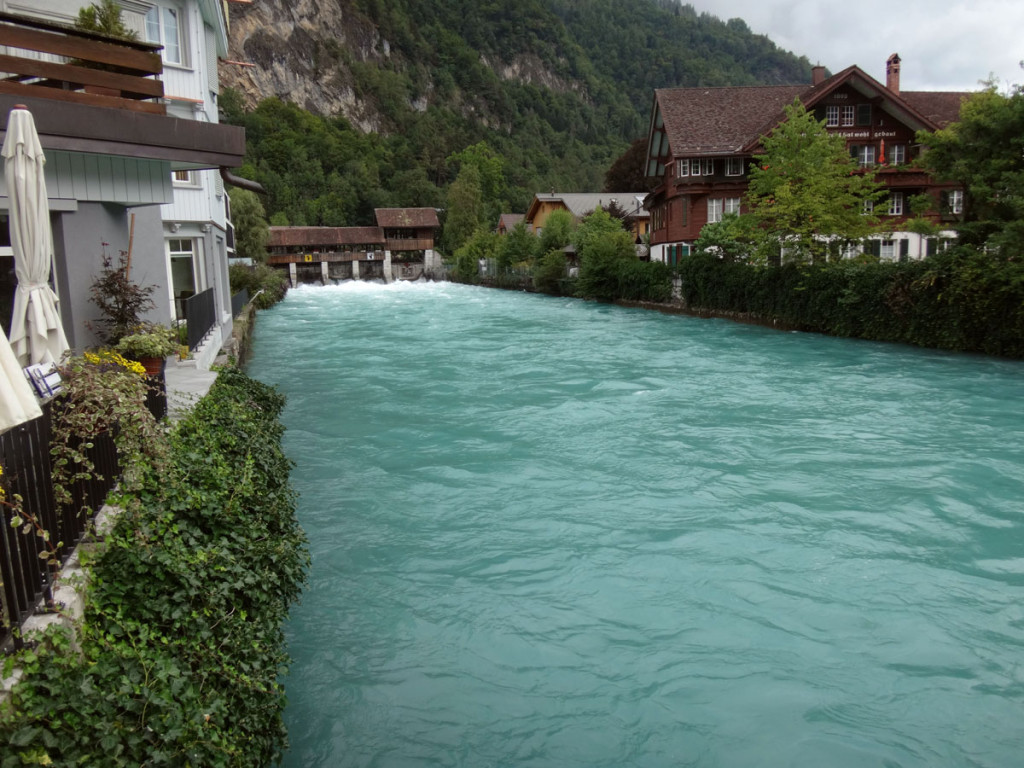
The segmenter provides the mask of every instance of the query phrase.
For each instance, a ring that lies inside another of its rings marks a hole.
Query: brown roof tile
[[[773,119],[780,115],[785,107],[809,89],[808,85],[788,86],[759,86],[659,89],[655,91],[673,156],[736,153],[753,138],[760,136],[765,125],[773,125]]]
[[[345,245],[373,245],[385,243],[382,229],[377,227],[280,227],[272,226],[267,247],[277,247],[328,248]]]
[[[959,118],[960,107],[964,99],[971,95],[969,92],[914,92],[902,91],[899,96],[908,104],[940,127],[944,127]]]
[[[440,226],[435,208],[383,208],[374,210],[378,226],[389,228],[436,228]]]

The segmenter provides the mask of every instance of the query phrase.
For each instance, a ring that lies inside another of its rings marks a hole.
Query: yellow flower
[[[118,365],[131,372],[141,375],[145,375],[145,368],[141,363],[127,359],[114,350],[104,348],[93,352],[85,352],[84,356],[87,362],[94,364],[110,363]]]

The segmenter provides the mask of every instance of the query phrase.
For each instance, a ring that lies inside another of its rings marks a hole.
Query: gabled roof
[[[842,85],[851,87],[870,99],[881,99],[886,109],[912,129],[935,130],[957,119],[961,100],[969,94],[959,93],[903,92],[897,95],[856,66],[851,66],[815,85],[717,87],[656,89],[648,145],[648,158],[664,156],[665,143],[656,148],[651,145],[664,129],[670,156],[723,155],[752,151],[759,145],[761,137],[782,121],[785,107],[798,98],[809,110]]]
[[[661,113],[672,154],[677,156],[736,153],[754,137],[759,137],[763,127],[808,89],[807,85],[789,86],[745,86],[737,87],[656,89],[655,99]]]
[[[382,228],[378,227],[292,227],[271,226],[267,246],[272,247],[326,247],[346,245],[358,245],[385,244]]]
[[[375,216],[378,226],[388,228],[436,228],[440,226],[435,208],[380,208],[375,210]]]
[[[901,98],[934,123],[940,128],[958,120],[960,108],[964,100],[972,94],[960,92],[910,92],[904,91],[900,93]]]
[[[502,213],[499,217],[498,227],[501,228],[502,224],[506,229],[511,230],[515,225],[524,220],[526,214],[506,213]]]
[[[561,203],[575,218],[582,218],[599,207],[606,207],[614,201],[624,212],[632,214],[640,207],[639,216],[643,217],[646,213],[642,207],[642,202],[648,193],[641,191],[639,192],[611,193],[607,192],[597,193],[537,193],[534,198],[526,215],[526,220],[532,223],[541,204],[545,202]]]

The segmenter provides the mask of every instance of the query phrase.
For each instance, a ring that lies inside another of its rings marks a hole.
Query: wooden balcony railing
[[[94,106],[119,108],[164,115],[167,109],[162,101],[163,84],[159,79],[163,69],[158,46],[115,40],[106,36],[78,31],[72,28],[12,14],[0,13],[0,93],[73,102]]]
[[[428,250],[434,248],[434,242],[432,238],[412,238],[408,239],[388,238],[386,241],[387,249],[393,252],[398,251],[409,251]]]

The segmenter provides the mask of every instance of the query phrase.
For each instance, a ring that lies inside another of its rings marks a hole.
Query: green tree
[[[754,156],[756,163],[751,170],[747,199],[757,226],[757,254],[761,259],[773,260],[784,246],[788,260],[803,262],[826,261],[831,250],[828,240],[857,241],[871,234],[877,222],[873,215],[865,215],[865,201],[875,201],[883,194],[871,174],[859,171],[847,150],[844,139],[827,131],[823,121],[818,121],[796,100],[785,109],[785,118],[770,135],[763,137],[764,154]]]
[[[458,250],[453,253],[454,277],[461,282],[476,282],[479,275],[480,261],[494,258],[497,235],[482,227],[476,230]]]
[[[269,226],[266,220],[264,208],[258,196],[250,190],[235,188],[230,190],[232,220],[235,227],[235,248],[238,257],[251,259],[256,265],[266,262],[267,253],[266,249],[269,236]]]
[[[442,239],[446,250],[453,254],[464,245],[473,233],[483,222],[483,211],[481,203],[481,184],[479,168],[472,164],[466,164],[460,171],[458,176],[448,191],[448,204]]]
[[[538,239],[538,255],[542,256],[553,250],[559,250],[570,244],[575,223],[572,215],[568,210],[560,209],[551,212],[545,220]]]
[[[746,260],[753,256],[756,238],[755,234],[756,224],[754,217],[749,214],[738,215],[728,214],[721,221],[704,226],[692,249],[694,253],[712,253],[729,262]]]
[[[622,221],[603,209],[598,208],[585,217],[576,229],[572,236],[572,241],[580,258],[584,257],[585,252],[595,243],[608,238],[619,233],[625,233]]]
[[[505,235],[499,238],[495,251],[495,259],[500,270],[506,270],[515,265],[530,261],[536,249],[536,238],[527,228],[525,222],[520,221]]]
[[[1024,253],[1024,87],[1017,85],[1007,94],[1000,94],[992,83],[985,90],[970,97],[961,105],[960,120],[934,133],[921,132],[917,139],[929,147],[923,161],[937,178],[960,184],[964,192],[961,238],[965,243],[986,247],[991,251],[1017,257]]]
[[[99,4],[94,3],[79,10],[75,25],[76,29],[103,34],[129,41],[138,41],[138,34],[124,24],[122,17],[122,7],[113,0],[102,0]]]
[[[535,290],[548,294],[557,295],[561,294],[561,287],[567,273],[567,260],[565,254],[559,250],[552,250],[538,260],[533,271],[533,282]]]

